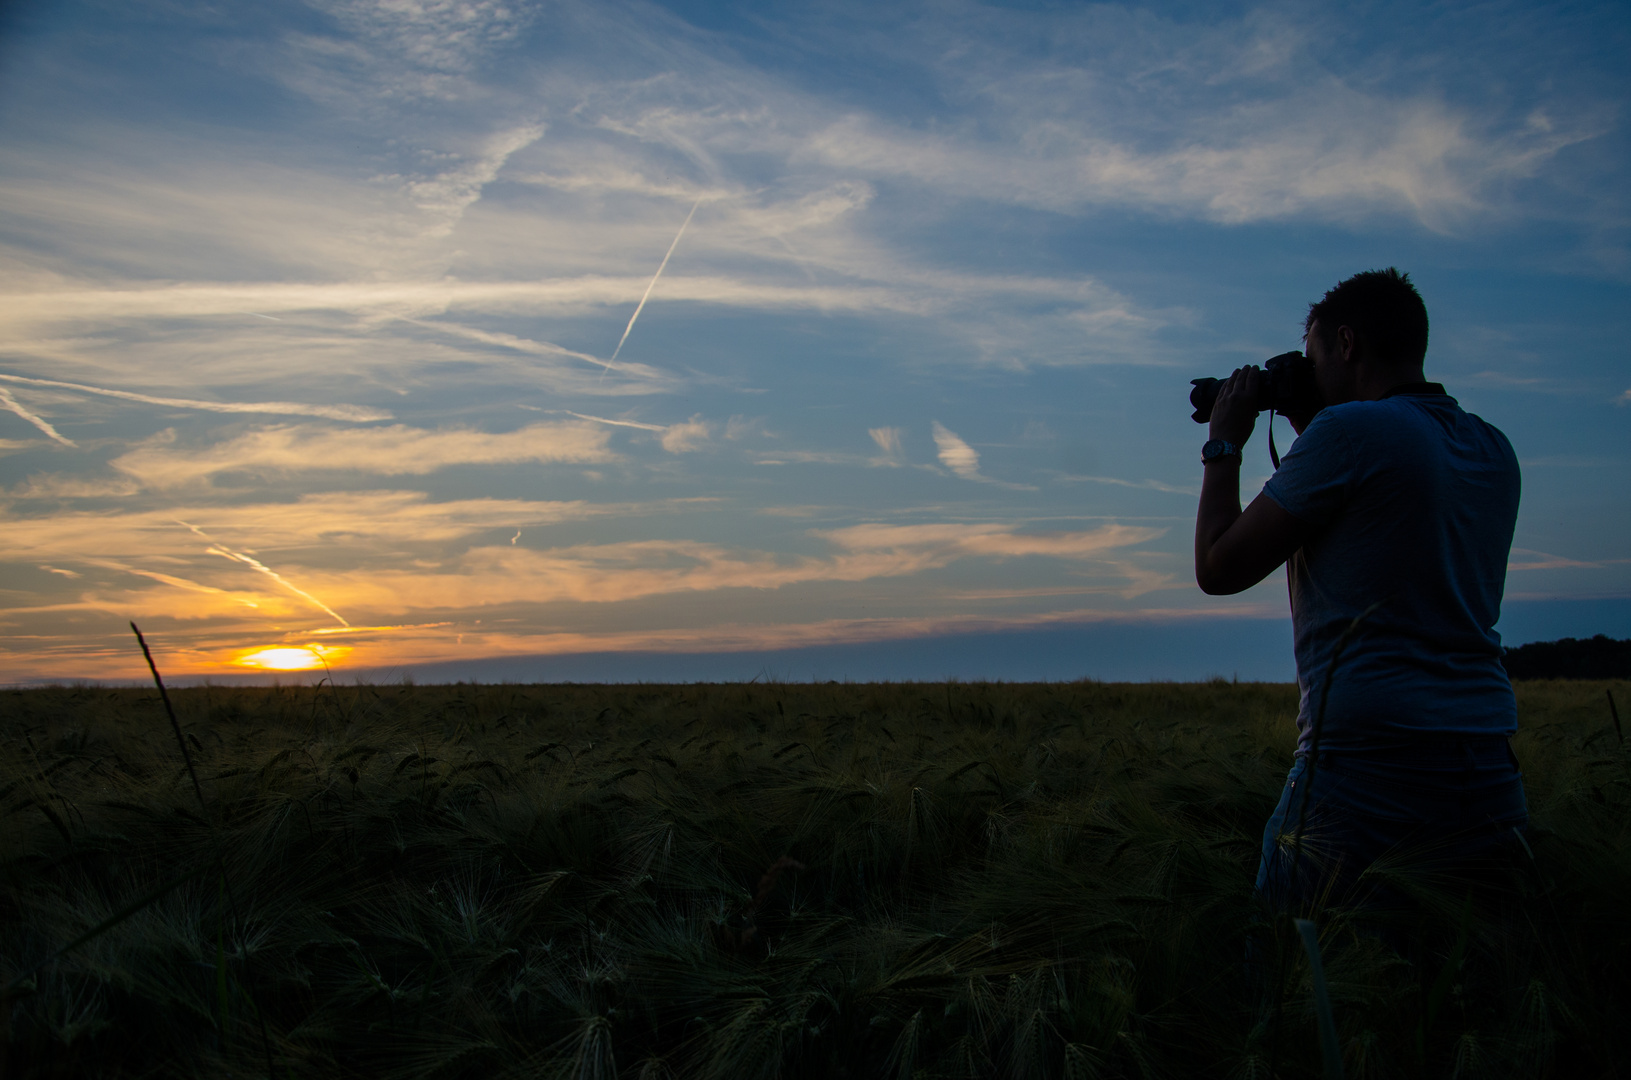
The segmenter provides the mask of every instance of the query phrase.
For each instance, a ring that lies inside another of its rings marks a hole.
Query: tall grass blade
[[[209,808],[204,798],[197,775],[174,709],[167,691],[145,639],[136,624],[132,621],[130,625],[138,641],[159,693],[180,749],[199,804],[206,820],[210,818]]]
[[[205,820],[214,833],[214,819],[206,802],[174,708],[146,641],[136,624],[132,620],[129,625],[137,638],[158,690],[175,735]],[[221,886],[227,900],[234,927],[234,937],[242,949],[246,982],[250,976],[250,963],[247,945],[242,944],[242,923],[226,870],[220,840],[217,836],[215,862],[219,870]],[[263,1016],[251,993],[249,997],[250,1006],[256,1017],[267,1066],[268,1080],[275,1080],[276,1073],[269,1035]],[[225,973],[224,949],[219,972]],[[225,1016],[223,1011],[223,1045]],[[226,995],[223,989],[222,998],[224,1003]]]
[[[1327,981],[1324,972],[1316,925],[1310,920],[1296,918],[1295,923],[1309,960],[1315,1004],[1324,1077],[1328,1080],[1342,1080],[1344,1074],[1341,1053]]]

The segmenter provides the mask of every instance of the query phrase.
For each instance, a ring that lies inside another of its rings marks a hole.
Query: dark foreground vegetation
[[[1217,684],[348,687],[182,690],[173,696],[201,789],[196,793],[156,692],[83,688],[14,691],[0,698],[0,975],[7,1076],[583,1077],[1286,1077],[1332,1075],[1321,1055],[1316,1003],[1324,987],[1346,1076],[1606,1077],[1631,1073],[1631,763],[1604,693],[1631,702],[1626,683],[1520,683],[1520,754],[1534,815],[1531,851],[1493,893],[1477,895],[1406,860],[1378,870],[1417,899],[1421,914],[1385,940],[1360,928],[1339,897],[1315,912],[1323,983],[1289,920],[1263,924],[1250,894],[1261,832],[1291,760],[1294,687]],[[109,919],[112,928],[59,952]]]
[[[1510,676],[1515,679],[1631,679],[1631,639],[1617,640],[1600,634],[1588,639],[1564,638],[1556,641],[1531,643],[1506,650],[1503,662]]]

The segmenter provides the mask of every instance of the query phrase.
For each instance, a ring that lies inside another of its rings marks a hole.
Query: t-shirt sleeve
[[[1339,408],[1328,408],[1319,413],[1296,441],[1264,488],[1264,492],[1283,509],[1306,524],[1317,527],[1325,525],[1345,506],[1351,496],[1359,462]]]

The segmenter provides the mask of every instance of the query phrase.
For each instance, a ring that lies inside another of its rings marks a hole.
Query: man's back
[[[1302,706],[1299,718],[1305,748],[1336,643],[1353,619],[1379,600],[1383,604],[1348,642],[1332,682],[1321,742],[1331,749],[1389,746],[1415,735],[1509,735],[1516,731],[1515,707],[1495,631],[1519,499],[1520,472],[1510,444],[1497,429],[1465,411],[1433,384],[1420,384],[1378,401],[1355,401],[1326,408],[1313,420],[1264,489],[1268,497],[1310,528],[1310,537],[1288,564]]]

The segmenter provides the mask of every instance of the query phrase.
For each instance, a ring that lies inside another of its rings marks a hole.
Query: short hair
[[[1305,323],[1305,334],[1311,331],[1316,320],[1320,323],[1320,338],[1328,350],[1336,348],[1336,330],[1346,324],[1354,333],[1357,341],[1374,356],[1385,363],[1414,366],[1423,363],[1428,345],[1429,325],[1425,303],[1407,275],[1390,266],[1387,270],[1369,270],[1350,277],[1329,290],[1319,302],[1311,304]]]

